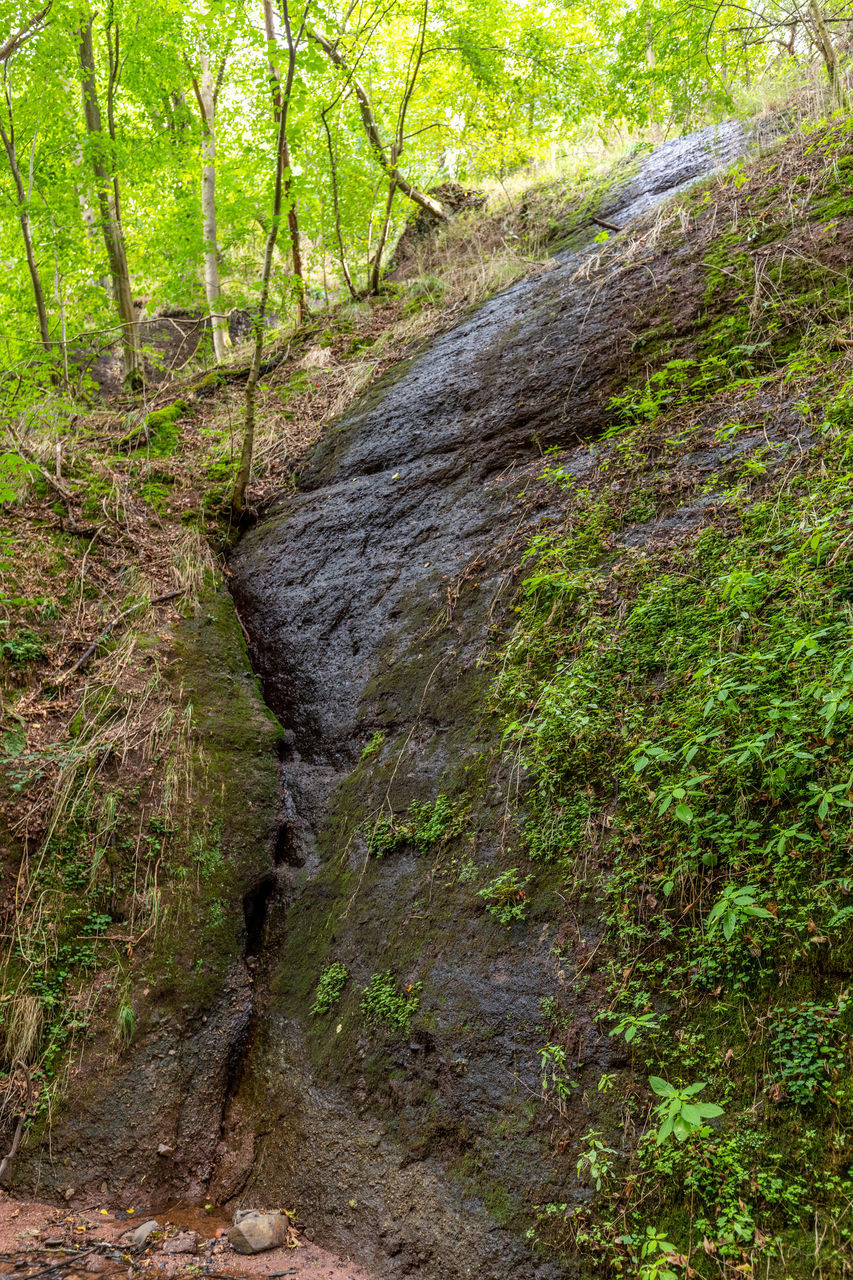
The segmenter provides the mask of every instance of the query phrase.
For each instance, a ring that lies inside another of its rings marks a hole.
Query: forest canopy
[[[217,361],[226,355],[231,309],[299,318],[315,299],[377,291],[390,248],[411,217],[445,218],[454,192],[545,158],[570,154],[578,127],[634,132],[653,121],[666,133],[729,114],[766,80],[788,81],[817,66],[835,103],[843,104],[843,67],[850,31],[849,7],[823,8],[819,0],[709,4],[659,0],[599,0],[594,4],[524,0],[497,5],[458,0],[370,0],[338,6],[314,0],[278,7],[270,0],[249,3],[109,0],[102,8],[77,0],[13,1],[2,4],[0,132],[5,152],[0,213],[3,365],[73,382],[81,354],[122,342],[125,380],[140,383],[140,317],[179,311],[210,318],[206,338]]]

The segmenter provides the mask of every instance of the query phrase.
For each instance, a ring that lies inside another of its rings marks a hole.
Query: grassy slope
[[[852,133],[840,125],[815,129],[696,196],[638,240],[628,271],[646,263],[659,279],[676,260],[685,292],[701,288],[702,303],[686,324],[680,298],[656,287],[637,326],[636,380],[617,397],[593,477],[574,482],[570,456],[549,458],[545,479],[564,495],[563,519],[536,540],[497,687],[513,741],[536,781],[520,806],[532,871],[562,869],[565,955],[582,972],[593,941],[608,981],[598,1023],[625,1045],[624,1070],[582,1088],[586,1129],[567,1127],[588,1201],[540,1206],[534,1235],[544,1245],[649,1279],[670,1274],[847,1275],[853,1226],[853,1078],[851,1074],[851,803],[853,799],[853,529],[850,518],[853,445],[850,279]],[[575,1090],[559,1053],[571,1040],[557,989],[552,1012],[549,1089]]]

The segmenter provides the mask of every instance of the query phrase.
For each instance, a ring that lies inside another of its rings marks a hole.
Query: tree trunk
[[[357,294],[346,259],[341,222],[337,176],[337,168],[332,137],[327,118],[328,108],[320,113],[326,135],[330,164],[330,175],[333,198],[333,208],[336,236],[339,252],[339,260],[346,285],[352,298],[356,298]]]
[[[300,29],[295,40],[292,33],[287,0],[282,1],[288,48],[288,71],[282,93],[276,70],[271,66],[275,76],[279,102],[275,181],[272,214],[265,250],[258,307],[253,323],[254,345],[252,361],[246,385],[244,431],[240,460],[231,495],[232,518],[239,525],[245,506],[245,496],[250,478],[254,446],[256,393],[262,359],[264,322],[268,303],[273,258],[280,224],[287,177],[285,168],[288,158],[287,141],[288,110],[296,65],[296,47],[304,32],[310,0],[307,0]]]
[[[50,346],[50,333],[44,295],[34,251],[29,215],[32,181],[32,159],[30,167],[30,180],[29,187],[25,188],[17,158],[11,97],[7,86],[6,93],[7,107],[9,111],[9,133],[0,119],[0,134],[7,156],[18,196],[18,213],[35,302],[41,339],[46,351]]]
[[[379,292],[381,274],[382,256],[386,244],[391,221],[393,202],[396,191],[396,180],[390,179],[384,220],[373,262],[370,279],[370,293],[375,297]]]
[[[334,64],[345,74],[355,93],[366,135],[379,163],[388,176],[409,199],[441,221],[447,221],[447,216],[441,204],[411,183],[399,170],[397,164],[400,148],[396,148],[398,153],[389,155],[383,143],[372,104],[365,88],[351,71],[337,47],[315,30],[308,33]]]
[[[305,313],[305,287],[300,232],[296,204],[291,192],[292,180],[288,137],[286,131],[280,138],[283,168],[283,197],[287,204],[288,227],[297,301],[297,321],[301,326]],[[264,12],[265,28],[268,46],[268,61],[275,119],[279,124],[283,111],[286,116],[288,103],[282,99],[280,72],[273,57],[279,46],[279,34],[271,0],[264,0]],[[293,52],[289,47],[288,52],[289,63]]]
[[[231,345],[226,318],[219,311],[220,286],[216,207],[215,105],[213,79],[207,53],[201,53],[201,79],[199,91],[199,103],[202,115],[202,146],[203,156],[202,179],[202,204],[204,247],[204,281],[213,338],[214,357],[217,365],[223,362]]]
[[[844,88],[838,58],[831,36],[824,19],[820,6],[819,0],[809,0],[809,10],[815,30],[816,37],[826,68],[833,98],[838,108],[845,109],[847,105],[847,98]]]
[[[142,382],[138,323],[135,314],[122,225],[111,198],[111,188],[117,190],[117,178],[114,188],[105,163],[104,136],[97,87],[92,30],[93,19],[90,15],[80,30],[79,58],[82,74],[83,106],[87,133],[92,151],[92,164],[103,236],[109,263],[115,299],[121,323],[125,381],[134,389]]]

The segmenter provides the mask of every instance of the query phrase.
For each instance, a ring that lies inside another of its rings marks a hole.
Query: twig
[[[32,1087],[29,1069],[24,1063],[20,1063],[26,1076],[27,1094],[26,1105],[21,1112],[10,1149],[0,1162],[0,1179],[1,1181],[10,1163],[16,1155],[20,1142],[24,1125],[32,1105]]]
[[[593,224],[598,225],[608,230],[615,231],[616,233],[624,229],[595,215],[591,215],[590,220]]]
[[[178,589],[147,600],[138,601],[120,614],[104,630],[65,674],[59,676],[56,682],[57,686],[64,684],[75,674],[86,666],[95,654],[102,643],[110,636],[112,632],[125,618],[138,609],[145,606],[151,606],[167,602],[185,594],[185,589]]]

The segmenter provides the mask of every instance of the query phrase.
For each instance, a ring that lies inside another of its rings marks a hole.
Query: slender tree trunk
[[[283,173],[283,198],[286,202],[291,255],[297,300],[297,320],[299,324],[303,323],[305,312],[305,287],[298,216],[295,199],[292,195],[292,176],[288,137],[286,132],[280,136],[280,149],[282,153]],[[271,0],[264,0],[264,12],[265,28],[268,46],[268,61],[275,120],[280,123],[282,113],[287,114],[287,103],[282,101],[281,80],[279,71],[273,56],[279,46],[279,33]],[[293,51],[288,47],[289,63]]]
[[[352,298],[356,298],[357,294],[346,259],[341,223],[337,176],[337,169],[332,138],[327,119],[327,109],[321,112],[321,116],[326,134],[330,165],[330,171],[333,199],[333,207],[336,237],[339,251],[339,260],[346,285]]]
[[[265,249],[258,306],[253,322],[254,342],[252,361],[246,385],[244,431],[240,460],[231,495],[231,507],[233,520],[239,525],[245,506],[245,496],[250,478],[254,447],[256,394],[262,360],[265,315],[267,310],[273,258],[281,220],[286,180],[287,135],[288,111],[296,64],[296,48],[304,32],[310,1],[306,0],[301,26],[295,40],[292,33],[288,8],[289,0],[283,0],[283,11],[288,47],[288,69],[285,83],[282,89],[276,73],[276,83],[279,88],[279,101],[275,180],[272,213]]]
[[[379,163],[389,178],[406,197],[441,221],[447,221],[447,214],[440,203],[419,189],[400,172],[397,163],[401,149],[398,145],[396,152],[389,153],[383,143],[377,119],[367,91],[351,71],[337,47],[314,29],[308,33],[340,71],[345,74],[355,93],[365,133]]]
[[[27,188],[25,188],[17,157],[11,97],[7,86],[6,93],[6,100],[9,113],[9,132],[0,119],[0,134],[7,156],[15,185],[18,199],[18,214],[37,312],[39,329],[42,343],[46,350],[51,346],[48,319],[43,289],[35,256],[29,214],[32,184],[32,154],[30,168],[30,180]],[[35,146],[35,136],[33,142],[33,154]]]
[[[137,388],[142,381],[138,324],[134,309],[124,236],[119,214],[111,197],[117,189],[117,179],[112,183],[105,163],[104,148],[104,134],[98,97],[92,31],[93,20],[90,16],[80,31],[79,57],[82,74],[83,103],[86,127],[92,150],[92,160],[102,232],[109,262],[114,294],[122,329],[122,344],[125,380],[132,387]]]
[[[809,0],[809,12],[814,26],[816,37],[826,68],[834,101],[839,108],[846,109],[847,100],[837,54],[832,39],[821,10],[819,0]]]
[[[389,184],[385,215],[373,261],[370,280],[370,293],[375,296],[379,293],[380,280],[381,276],[382,256],[387,241],[391,220],[393,202],[396,191],[396,181],[392,178]]]
[[[217,364],[224,362],[231,345],[226,318],[220,313],[219,302],[221,292],[220,285],[216,208],[216,162],[214,86],[207,53],[201,53],[201,78],[199,90],[199,103],[202,115],[202,146],[203,156],[202,179],[202,204],[204,247],[204,281],[213,338],[214,357]]]

